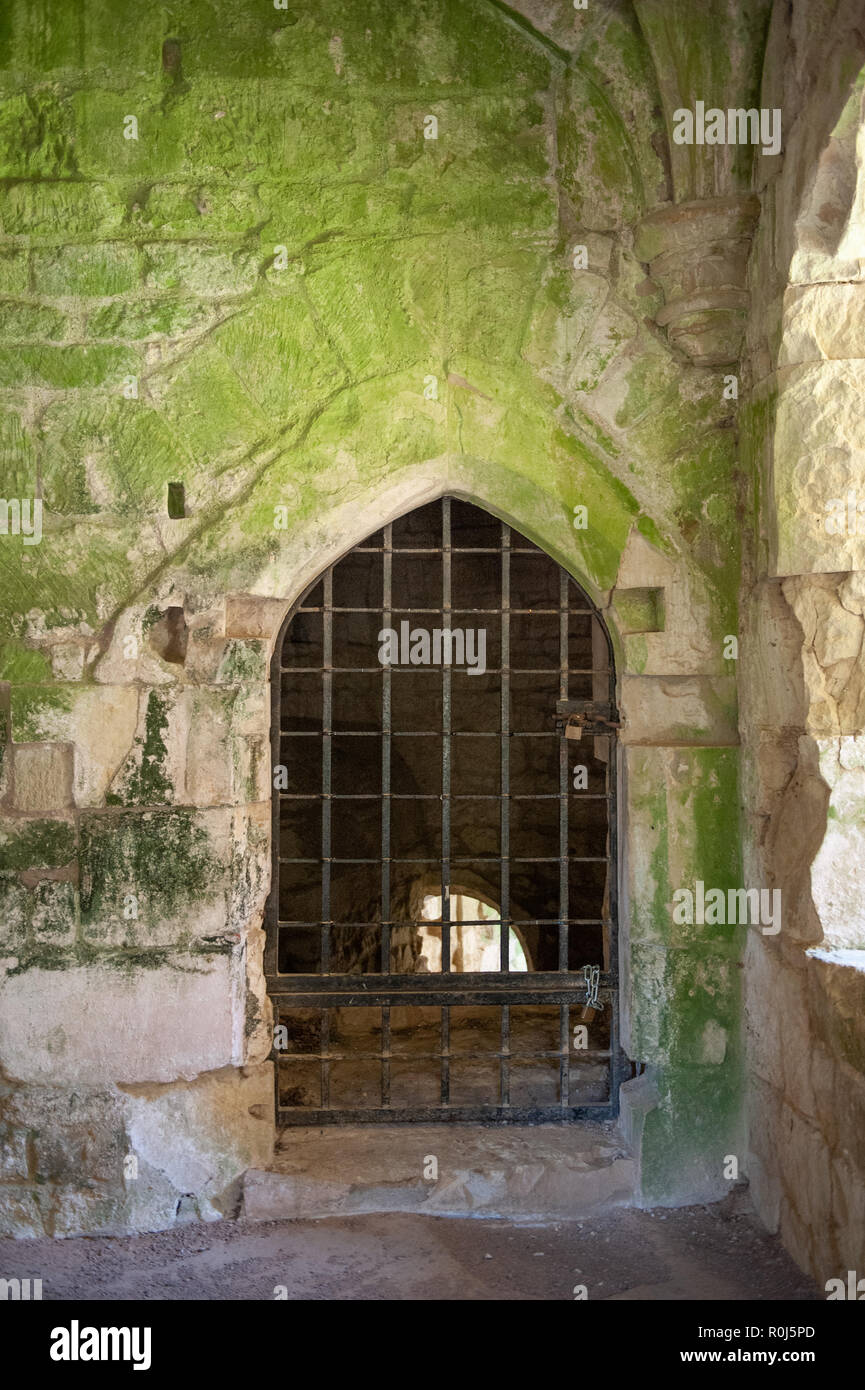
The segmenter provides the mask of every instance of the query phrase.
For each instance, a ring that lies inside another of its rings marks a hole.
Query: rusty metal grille
[[[287,618],[273,659],[274,871],[268,910],[267,977],[274,1005],[278,1119],[283,1124],[409,1120],[531,1121],[613,1117],[625,1063],[617,1041],[615,676],[609,635],[587,595],[550,557],[507,525],[466,501],[445,497],[394,522],[345,555],[306,592]],[[382,637],[390,630],[396,639],[383,661]],[[564,736],[567,723],[582,726],[579,737]]]

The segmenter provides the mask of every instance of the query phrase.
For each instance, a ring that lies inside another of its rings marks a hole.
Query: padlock
[[[582,737],[582,723],[573,723],[569,720],[565,728],[565,738],[573,740],[580,740]]]

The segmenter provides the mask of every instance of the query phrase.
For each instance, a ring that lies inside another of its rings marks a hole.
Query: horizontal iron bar
[[[500,545],[478,546],[411,546],[387,545],[383,544],[377,546],[359,545],[353,548],[351,553],[363,553],[378,554],[389,553],[394,556],[412,554],[425,555],[443,555],[447,550],[451,555],[464,554],[487,554],[498,555],[502,552]],[[546,553],[535,548],[510,546],[509,550],[511,555],[515,554],[540,556],[548,560]]]
[[[451,800],[496,801],[560,801],[560,793],[505,793],[495,794],[449,793]],[[365,800],[379,802],[385,797],[394,800],[416,801],[421,800],[442,800],[442,794],[404,794],[388,792],[390,793],[329,793],[331,801],[344,801]],[[294,793],[280,792],[278,797],[280,801],[320,800],[323,793]],[[570,793],[582,801],[593,800],[609,800],[610,793]]]
[[[347,858],[332,856],[324,856],[317,858],[296,858],[280,856],[278,862],[284,864],[352,863],[359,864],[379,864],[383,862],[417,864],[441,864],[441,856],[424,859],[415,857],[381,856],[370,858]],[[540,858],[515,856],[510,855],[507,862],[532,864],[551,863],[608,863],[607,856],[561,856]],[[503,857],[499,855],[489,856],[475,855],[470,857],[451,856],[450,863],[465,867],[474,864],[500,863]]]
[[[450,1106],[400,1107],[369,1109],[331,1110],[279,1107],[278,1124],[284,1127],[339,1124],[390,1123],[401,1122],[429,1123],[448,1122],[457,1123],[486,1122],[528,1124],[589,1120],[600,1122],[615,1118],[616,1110],[610,1101],[586,1102],[578,1106],[556,1107]]]
[[[402,1062],[439,1061],[443,1058],[484,1060],[504,1057],[516,1060],[560,1060],[569,1056],[577,1069],[586,1059],[594,1058],[607,1059],[611,1056],[610,1050],[580,1050],[576,1052],[568,1052],[564,1050],[528,1052],[522,1051],[467,1051],[403,1052],[391,1050],[387,1052],[378,1051],[320,1052],[293,1053],[288,1051],[274,1049],[274,1057],[280,1061],[302,1062],[339,1061],[370,1061],[393,1060]]]
[[[325,671],[335,674],[380,675],[385,668],[381,665],[373,666],[350,666],[321,665],[313,667],[290,666],[281,669],[281,673],[287,675],[305,674],[319,676]],[[436,676],[440,676],[442,664],[448,665],[458,674],[467,674],[467,670],[462,669],[465,663],[439,663],[421,666],[412,666],[390,663],[387,668],[392,674],[425,676],[431,679]],[[472,672],[472,678],[477,680],[477,675],[490,676],[504,674],[519,675],[526,674],[559,676],[560,667],[535,668],[503,667],[487,666],[483,672]],[[598,676],[607,676],[608,672],[603,669],[577,668],[569,667],[569,675]]]
[[[578,986],[576,972],[564,972],[558,977],[547,972],[539,972],[528,975],[524,972],[500,976],[496,987],[477,974],[459,976],[450,972],[433,975],[413,976],[282,976],[268,982],[268,993],[276,1000],[283,1000],[279,1007],[305,1007],[303,1000],[314,1000],[316,1008],[322,1005],[334,1007],[375,1003],[425,1004],[431,1001],[452,1006],[486,1004],[585,1004],[587,995],[585,984]],[[611,1000],[616,991],[610,975],[602,975],[598,993]]]
[[[319,920],[278,920],[276,925],[280,927],[298,927],[319,928],[323,925],[341,927],[416,926],[430,926],[437,919],[413,919],[388,917],[383,919],[356,921],[336,921],[330,918],[326,922]],[[505,920],[509,926],[525,927],[530,926],[588,925],[609,926],[609,922],[604,919],[557,918],[553,919],[527,919],[510,917]],[[492,921],[500,922],[502,918],[483,919],[488,923]]]
[[[513,608],[504,609],[500,606],[482,607],[455,606],[447,610],[451,618],[467,614],[486,614],[497,616],[503,613],[525,616],[560,616],[561,606],[553,607]],[[383,604],[363,605],[334,605],[328,609],[322,606],[299,609],[302,612],[361,613],[379,613],[386,611]],[[440,606],[411,606],[395,605],[390,611],[396,620],[403,614],[429,613],[442,614],[446,611]],[[591,616],[589,610],[567,609],[571,615],[582,616]]]
[[[560,735],[552,731],[483,731],[463,730],[449,731],[444,735],[442,730],[432,731],[398,732],[392,736],[399,738],[485,737],[500,740],[504,732],[510,737],[560,740]],[[329,736],[364,738],[382,738],[381,730],[371,730],[361,731],[336,728],[323,731]],[[322,730],[296,730],[280,728],[280,737],[297,737],[322,738]]]

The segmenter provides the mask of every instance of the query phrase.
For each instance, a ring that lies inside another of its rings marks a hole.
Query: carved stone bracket
[[[670,343],[685,352],[697,366],[717,366],[736,362],[739,356],[746,320],[749,296],[746,287],[746,268],[754,229],[761,208],[757,195],[746,194],[678,204],[653,213],[637,227],[634,250],[639,260],[648,264],[650,276],[662,288],[665,302],[655,321],[666,329]]]

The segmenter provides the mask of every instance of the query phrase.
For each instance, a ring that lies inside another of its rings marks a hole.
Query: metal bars
[[[591,602],[550,558],[502,522],[460,500],[445,498],[384,528],[329,569],[288,616],[274,658],[274,759],[288,779],[274,803],[274,884],[268,906],[267,983],[286,1038],[277,1041],[279,1118],[290,1125],[392,1119],[565,1119],[614,1115],[624,1062],[618,1047],[616,950],[615,727],[601,738],[593,722],[581,740],[565,739],[557,707],[615,710],[615,681],[609,637]],[[489,639],[491,662],[470,680],[454,660],[452,635],[439,672],[376,659],[372,643],[401,623],[425,623],[449,635],[476,621]],[[577,1054],[572,1036],[585,996],[585,961],[599,965],[602,1003],[587,1049]],[[473,927],[489,932],[494,902],[499,932],[494,964],[478,965],[481,936]],[[455,905],[480,893],[486,915],[453,921]],[[431,891],[441,895],[440,921],[431,926],[418,904]],[[431,969],[426,953],[440,933],[441,968]],[[589,784],[572,782],[572,753],[589,775]],[[406,786],[407,766],[428,785]],[[438,790],[430,785],[431,758],[438,762]],[[369,840],[376,806],[378,847]],[[317,787],[309,782],[321,758]],[[527,969],[514,968],[521,950]]]

